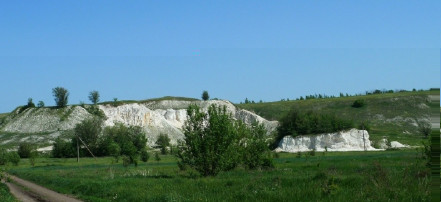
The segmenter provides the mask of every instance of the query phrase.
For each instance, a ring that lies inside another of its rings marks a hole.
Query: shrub
[[[155,152],[155,160],[159,162],[161,159],[158,152]]]
[[[148,162],[149,158],[150,158],[150,154],[145,150],[144,150],[142,151],[141,152],[141,160],[144,162]]]
[[[428,138],[432,130],[431,125],[429,122],[423,121],[417,121],[418,129],[418,130],[422,136],[423,135],[426,138]]]
[[[243,125],[238,128],[245,129],[246,133],[242,141],[241,149],[244,150],[241,152],[242,158],[242,162],[246,168],[251,169],[261,168],[266,167],[274,167],[271,158],[271,152],[268,147],[268,144],[265,137],[266,133],[264,126],[255,123],[249,128]]]
[[[225,106],[222,107],[213,105],[210,106],[207,113],[203,112],[197,105],[190,105],[187,110],[188,118],[184,125],[184,141],[179,143],[177,158],[178,156],[179,160],[178,164],[181,169],[187,166],[194,169],[204,176],[212,176],[216,175],[221,171],[225,171],[230,170],[241,164],[250,169],[260,167],[271,166],[271,156],[265,141],[263,137],[266,132],[262,126],[256,125],[249,129],[245,124],[239,121],[235,121],[227,111]]]
[[[53,144],[52,156],[55,158],[64,158],[73,157],[77,156],[76,149],[76,142],[69,142],[65,141],[59,137],[58,137]]]
[[[365,101],[361,99],[357,100],[356,99],[352,105],[352,107],[356,108],[360,108],[365,106]]]
[[[0,148],[0,165],[6,165],[8,163],[9,159],[8,153],[6,149],[2,148]]]
[[[170,144],[170,139],[167,134],[160,134],[156,142],[156,146],[157,145],[159,146],[161,150],[161,154],[167,154],[167,148]]]
[[[14,165],[18,165],[18,164],[20,161],[20,157],[18,153],[16,152],[10,152],[8,153],[9,161],[10,162],[14,164]]]

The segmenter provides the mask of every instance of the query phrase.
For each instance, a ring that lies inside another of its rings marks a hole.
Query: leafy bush
[[[8,153],[6,149],[2,148],[0,148],[0,165],[6,165],[8,163],[9,159]]]
[[[76,149],[76,140],[75,142],[73,141],[69,142],[62,139],[63,138],[58,137],[53,144],[52,156],[55,158],[66,158],[73,157],[77,156]]]
[[[158,163],[161,159],[158,152],[155,152],[155,161],[158,161]]]
[[[18,165],[19,161],[20,161],[20,157],[17,152],[9,152],[5,149],[4,148],[0,148],[0,165],[5,165],[9,162],[13,163],[14,165]]]
[[[273,164],[270,151],[268,148],[268,144],[265,137],[266,131],[263,125],[259,125],[255,122],[250,129],[245,126],[241,127],[246,129],[245,137],[244,137],[242,142],[243,144],[241,148],[242,150],[242,162],[245,167],[249,169],[254,169],[264,167],[273,167]]]
[[[360,108],[365,106],[365,100],[360,99],[355,101],[354,102],[352,105],[352,107],[356,108]]]
[[[161,154],[167,154],[167,148],[170,144],[170,139],[167,134],[160,134],[156,142],[156,146],[157,145],[159,146],[161,150]]]
[[[18,165],[18,164],[20,161],[20,157],[18,153],[16,152],[10,152],[8,153],[9,161],[10,162],[14,164],[14,165]]]
[[[203,112],[197,105],[190,105],[187,110],[188,118],[184,125],[184,141],[179,143],[177,158],[181,161],[178,162],[180,169],[185,169],[187,166],[194,169],[204,176],[212,176],[216,175],[221,171],[225,171],[230,170],[241,164],[250,169],[265,166],[271,167],[272,161],[264,136],[266,132],[262,126],[255,125],[250,129],[243,123],[239,121],[235,121],[227,111],[225,106],[222,107],[213,105],[210,106],[207,113]]]
[[[150,155],[146,150],[142,150],[144,151],[141,151],[141,159],[143,162],[147,162],[149,160],[150,156]]]

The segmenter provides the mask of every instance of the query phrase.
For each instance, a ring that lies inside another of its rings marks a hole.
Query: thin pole
[[[78,135],[77,137],[77,142],[76,140],[77,144],[77,163],[79,163],[79,144]]]

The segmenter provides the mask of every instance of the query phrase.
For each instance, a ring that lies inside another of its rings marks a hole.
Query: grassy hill
[[[336,98],[316,99],[288,101],[248,104],[236,104],[237,107],[251,111],[269,120],[278,120],[291,110],[295,109],[301,111],[316,111],[326,113],[335,114],[340,117],[354,120],[357,126],[362,122],[367,122],[370,126],[371,139],[375,141],[385,137],[391,141],[395,140],[404,143],[412,145],[420,145],[421,138],[415,125],[415,120],[430,120],[431,117],[440,115],[438,110],[440,106],[438,100],[433,101],[432,97],[439,97],[441,91],[437,90],[427,90],[429,91],[406,92],[367,95],[363,96],[340,97]],[[365,106],[361,108],[355,108],[351,105],[357,100],[364,100]]]

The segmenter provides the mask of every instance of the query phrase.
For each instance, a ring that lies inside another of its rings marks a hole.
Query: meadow
[[[82,158],[78,164],[75,159],[38,158],[33,168],[26,158],[17,166],[10,166],[6,168],[9,173],[35,182],[58,192],[75,196],[86,201],[430,201],[430,170],[425,165],[421,152],[414,149],[405,150],[370,152],[316,152],[313,157],[308,153],[297,154],[281,153],[274,158],[275,169],[250,171],[240,168],[222,173],[214,177],[200,177],[195,171],[189,170],[183,171],[179,170],[175,157],[171,155],[161,155],[161,161],[156,161],[152,159],[146,163],[142,162],[136,167],[132,166],[124,167],[121,162],[115,163],[113,158]]]

